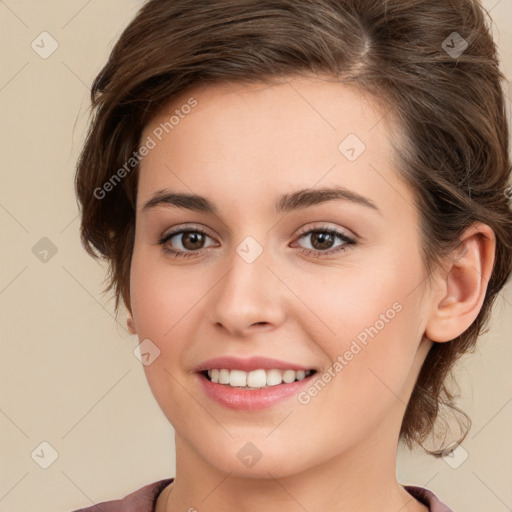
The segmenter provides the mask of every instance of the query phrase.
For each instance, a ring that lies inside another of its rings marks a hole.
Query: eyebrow
[[[274,214],[287,213],[291,211],[298,210],[330,201],[337,200],[341,200],[364,206],[368,208],[372,209],[382,215],[382,213],[375,203],[368,198],[340,186],[334,187],[327,187],[315,189],[302,189],[294,192],[281,195],[274,204]],[[208,199],[200,195],[172,192],[164,189],[158,191],[142,206],[141,211],[146,212],[160,206],[172,206],[210,214],[219,216],[219,212],[215,205]]]

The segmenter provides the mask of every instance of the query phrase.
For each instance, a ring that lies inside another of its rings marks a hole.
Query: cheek
[[[318,325],[314,332],[323,333],[325,338],[331,337],[335,346],[342,340],[346,341],[356,337],[375,324],[380,334],[394,329],[389,326],[400,324],[405,316],[397,311],[406,307],[409,315],[412,308],[419,307],[418,294],[412,291],[422,282],[421,262],[413,255],[406,261],[401,261],[395,254],[400,254],[400,250],[394,248],[369,256],[357,264],[323,269],[322,273],[308,274],[302,273],[299,278],[290,274],[286,277],[288,281],[293,283],[293,290],[302,301],[305,315],[296,317],[309,325],[308,332],[315,321]]]
[[[194,304],[193,291],[194,287],[188,286],[182,282],[183,278],[178,271],[173,272],[166,266],[140,251],[135,250],[132,259],[130,282],[131,303],[133,316],[137,330],[137,334],[140,341],[149,340],[158,348],[151,348],[158,356],[149,364],[143,366],[149,384],[158,401],[159,390],[169,392],[173,380],[171,376],[176,374],[175,369],[180,365],[183,352],[185,347],[181,346],[185,337],[179,334],[187,320],[187,305]]]
[[[148,254],[135,250],[133,255],[131,268],[130,287],[132,309],[139,336],[158,339],[166,342],[182,324],[187,322],[187,316],[192,313],[194,304],[198,304],[204,291],[198,284],[202,278],[198,272],[190,273],[177,266],[166,265],[162,257]]]
[[[361,403],[374,401],[377,397],[387,403],[400,394],[409,375],[420,340],[421,300],[418,286],[421,282],[422,270],[420,260],[412,253],[407,261],[400,261],[394,250],[387,255],[381,253],[378,265],[370,265],[366,268],[350,268],[335,270],[329,279],[301,279],[294,290],[311,309],[304,310],[302,315],[295,315],[301,323],[301,329],[316,336],[315,340],[331,362],[331,373],[336,375],[332,388],[343,403],[350,404],[358,410],[365,410]]]
[[[194,320],[194,311],[192,306],[198,302],[198,288],[186,278],[185,273],[178,268],[173,269],[155,257],[135,249],[132,260],[130,283],[132,310],[140,342],[148,339],[158,347],[159,355],[149,364],[143,366],[147,382],[157,402],[171,424],[178,424],[186,418],[186,405],[191,399],[180,384],[183,378],[184,356],[187,351],[187,340],[192,335],[188,330]]]

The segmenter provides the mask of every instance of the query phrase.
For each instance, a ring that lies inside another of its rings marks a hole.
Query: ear
[[[494,263],[496,241],[494,231],[487,225],[479,222],[474,224],[465,231],[461,239],[461,244],[455,255],[451,255],[450,263],[445,271],[446,275],[440,277],[437,282],[436,291],[432,296],[431,315],[427,324],[425,334],[429,339],[435,342],[442,342],[451,341],[468,329],[479,313],[483,303]]]
[[[127,323],[128,331],[133,335],[137,334],[134,323],[133,318],[131,314],[128,314],[127,321]]]

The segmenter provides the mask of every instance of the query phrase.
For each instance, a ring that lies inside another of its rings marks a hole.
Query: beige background
[[[0,0],[0,63],[1,161],[0,218],[2,229],[0,277],[1,344],[0,371],[0,512],[65,512],[108,499],[119,498],[151,482],[174,475],[173,431],[152,397],[139,362],[132,353],[138,341],[126,332],[124,313],[114,322],[112,301],[102,295],[104,268],[86,255],[79,242],[77,208],[73,190],[74,166],[86,128],[89,88],[119,34],[142,4],[141,0],[38,1]],[[444,460],[400,451],[398,467],[399,482],[429,487],[455,509],[467,512],[504,512],[512,508],[512,374],[510,367],[512,352],[512,287],[509,283],[496,302],[492,324],[475,354],[466,359],[458,372],[463,393],[461,405],[473,418],[473,428],[455,458]],[[484,1],[496,22],[495,31],[508,79],[512,77],[512,0]],[[59,43],[56,51],[44,60],[30,45],[45,30]],[[43,263],[32,250],[46,236],[58,251]],[[59,456],[46,470],[39,465],[51,462],[52,448]]]

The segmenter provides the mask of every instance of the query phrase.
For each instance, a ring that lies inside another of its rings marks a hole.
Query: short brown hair
[[[450,343],[434,343],[419,374],[401,426],[400,437],[410,449],[414,441],[420,445],[433,431],[442,405],[467,415],[457,408],[447,383],[455,363],[464,353],[472,351],[489,318],[491,306],[510,275],[512,263],[512,216],[506,190],[510,173],[508,124],[497,51],[483,7],[475,0],[148,0],[118,39],[107,62],[94,81],[91,93],[93,115],[77,167],[76,191],[82,212],[81,241],[90,255],[108,260],[109,268],[107,291],[114,289],[117,313],[121,296],[130,311],[129,278],[134,239],[138,164],[127,170],[126,164],[139,147],[142,130],[168,101],[194,87],[225,82],[264,83],[293,75],[326,74],[344,83],[350,83],[388,105],[403,140],[395,149],[400,172],[417,195],[423,258],[429,276],[456,247],[462,234],[475,220],[491,226],[496,236],[495,263],[481,311],[470,327]],[[111,182],[107,199],[98,198],[100,189]],[[112,184],[115,171],[124,167],[123,179]],[[443,450],[427,451],[439,457]]]

